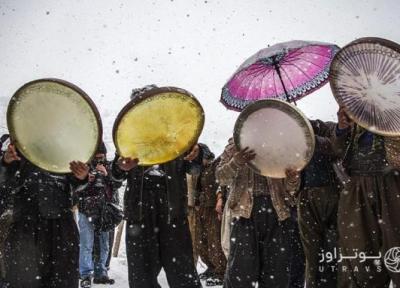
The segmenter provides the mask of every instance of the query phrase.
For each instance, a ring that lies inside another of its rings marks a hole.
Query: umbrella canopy
[[[333,44],[327,43],[303,41],[296,40],[277,44],[261,50],[246,60],[237,70],[224,86],[222,90],[221,101],[228,109],[240,111],[250,103],[261,99],[276,98],[292,102],[302,98],[327,83],[330,65],[339,47]]]

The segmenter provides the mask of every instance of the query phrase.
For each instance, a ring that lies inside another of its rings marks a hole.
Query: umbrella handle
[[[290,99],[290,98],[287,91],[282,78],[279,66],[277,62],[275,60],[273,64],[275,69],[276,70],[280,80],[285,93],[286,98],[289,103],[291,102]],[[293,99],[293,104],[297,106],[295,99]]]

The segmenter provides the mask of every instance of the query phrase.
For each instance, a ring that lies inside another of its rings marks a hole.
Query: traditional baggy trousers
[[[249,219],[241,217],[234,220],[233,226],[231,232],[230,252],[224,282],[224,288],[244,288],[255,287],[257,282],[259,288],[275,287],[273,288],[288,287],[289,283],[290,243],[290,230],[285,226],[287,221],[279,222],[271,200],[270,196],[259,196],[254,198],[252,213]]]
[[[335,187],[327,186],[319,187],[306,188],[299,193],[298,211],[300,234],[306,259],[306,284],[308,288],[322,287],[333,288],[337,287],[337,259],[330,262],[322,261],[321,253],[334,253],[335,248],[337,249],[337,213],[339,197],[339,193]]]
[[[11,210],[7,210],[7,212],[5,212],[1,215],[0,216],[0,288],[2,288],[3,283],[5,276],[5,271],[6,273],[5,266],[5,253],[5,241],[6,241],[10,226],[12,222],[12,214]]]
[[[305,280],[305,258],[304,251],[302,246],[299,228],[298,222],[297,209],[296,207],[291,207],[291,217],[287,220],[287,224],[284,228],[289,229],[290,253],[290,273],[289,288],[303,288]]]
[[[216,278],[223,280],[226,268],[226,259],[223,253],[221,243],[221,222],[218,218],[214,207],[200,207],[200,210],[198,212],[197,227],[197,250],[201,259],[214,274]]]
[[[355,257],[351,259],[344,259],[339,265],[338,275],[341,288],[364,287],[375,288],[389,287],[390,280],[394,281],[395,287],[400,287],[400,266],[399,257],[400,237],[400,175],[396,170],[386,174],[370,176],[352,176],[349,185],[341,193],[339,202],[338,217],[339,245],[343,256]],[[394,253],[390,253],[390,249],[395,249]],[[364,260],[363,256],[372,257]],[[382,256],[378,259],[371,258]]]
[[[147,194],[149,202],[143,212],[144,216],[142,220],[128,219],[127,223],[126,238],[126,247],[128,263],[129,288],[156,288],[160,287],[157,281],[157,277],[162,268],[165,270],[168,283],[170,288],[199,288],[201,286],[193,260],[192,245],[188,223],[186,217],[179,218],[173,220],[169,218],[167,196],[166,189],[157,185],[157,187],[147,186],[145,192]]]
[[[79,257],[79,233],[72,212],[60,219],[22,218],[12,224],[5,245],[6,275],[6,281],[10,288],[65,288],[78,287],[79,277],[78,265]]]

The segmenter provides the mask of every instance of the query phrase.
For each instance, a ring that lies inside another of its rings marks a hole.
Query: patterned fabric
[[[400,156],[399,158],[400,152],[400,137],[386,137],[385,140],[386,158],[388,162],[392,167],[396,169],[400,169]]]
[[[254,187],[252,191],[252,195],[253,197],[269,195],[269,189],[267,181],[267,179],[263,176],[254,173]]]
[[[245,165],[239,165],[233,157],[235,152],[237,151],[232,138],[221,156],[221,163],[217,166],[216,175],[217,179],[220,185],[229,186],[230,191],[227,202],[227,206],[231,209],[232,217],[239,217],[250,218],[253,207],[254,193],[265,195],[270,195],[274,207],[280,221],[282,221],[290,217],[290,206],[294,206],[295,202],[291,193],[299,188],[299,178],[293,179],[273,179],[257,175],[256,173]]]
[[[247,60],[238,69],[222,89],[221,102],[229,109],[240,111],[244,109],[248,104],[261,99],[276,98],[284,100],[288,98],[290,102],[298,100],[324,85],[328,81],[329,69],[334,56],[340,48],[335,45],[327,43],[322,43],[299,41],[290,41],[292,42],[281,43],[265,49],[261,50]]]

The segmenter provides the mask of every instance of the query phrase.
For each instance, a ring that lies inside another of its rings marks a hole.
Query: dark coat
[[[110,202],[119,205],[118,189],[122,186],[120,181],[113,181],[111,174],[111,163],[106,161],[105,166],[108,173],[107,177],[97,172],[94,182],[89,182],[85,189],[80,190],[75,194],[77,203],[78,201],[79,212],[84,214],[89,217],[100,216],[106,202]]]
[[[375,175],[389,172],[393,169],[397,169],[400,167],[389,161],[393,156],[397,157],[399,149],[398,142],[398,138],[394,137],[386,137],[374,134],[355,124],[352,128],[341,130],[337,129],[333,143],[336,150],[340,152],[343,158],[343,165],[349,175]],[[394,164],[393,167],[389,164]],[[393,146],[394,142],[397,144]]]
[[[112,175],[114,180],[122,182],[126,179],[127,181],[127,186],[124,197],[124,214],[126,219],[132,221],[141,221],[143,218],[143,213],[142,209],[147,206],[146,199],[148,195],[146,192],[146,187],[156,186],[160,186],[160,189],[166,189],[169,211],[169,217],[171,221],[183,219],[187,214],[187,191],[186,172],[190,170],[189,163],[181,157],[161,165],[161,169],[165,172],[166,175],[162,177],[158,177],[157,181],[163,181],[162,185],[156,185],[160,183],[152,183],[152,177],[147,177],[146,170],[150,167],[139,166],[134,168],[128,172],[121,171],[116,163],[119,156],[117,155],[112,165]]]
[[[74,191],[84,188],[85,181],[80,181],[71,174],[55,174],[42,170],[25,159],[20,160],[22,161],[10,163],[8,166],[2,159],[0,165],[0,181],[6,188],[1,190],[3,198],[12,203],[13,207],[13,218],[15,222],[21,218],[25,219],[39,216],[46,219],[57,219],[65,217],[71,213],[72,203],[72,195]]]
[[[335,177],[335,173],[333,169],[333,164],[337,157],[335,154],[331,140],[333,133],[335,133],[336,123],[332,122],[324,122],[320,120],[311,120],[311,121],[315,136],[315,149],[313,157],[303,171],[301,176],[302,178],[301,184],[302,188],[330,186],[334,184]]]

